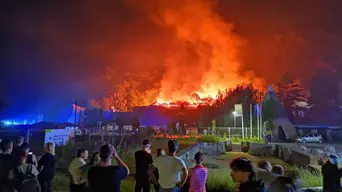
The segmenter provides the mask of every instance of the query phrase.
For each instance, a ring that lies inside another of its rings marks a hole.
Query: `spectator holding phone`
[[[126,178],[129,174],[129,170],[128,166],[124,163],[118,155],[116,149],[111,145],[103,145],[100,150],[100,154],[101,162],[95,167],[90,168],[88,173],[88,177],[89,187],[91,192],[120,192],[120,187],[121,181]],[[118,166],[112,165],[112,157],[118,162]]]

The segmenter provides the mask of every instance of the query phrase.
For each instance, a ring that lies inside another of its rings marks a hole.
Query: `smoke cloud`
[[[166,53],[164,65],[165,71],[161,81],[161,88],[160,99],[167,100],[187,100],[191,94],[196,93],[203,97],[215,97],[219,90],[223,90],[232,88],[239,84],[252,81],[259,83],[258,80],[249,73],[241,74],[241,61],[239,58],[239,50],[244,41],[233,32],[234,27],[232,23],[226,22],[214,9],[216,5],[211,1],[206,0],[168,1],[158,0],[160,1],[150,1],[150,16],[162,27],[167,29],[172,33],[176,40],[170,52]]]
[[[77,99],[88,99],[104,97],[115,91],[115,85],[134,74],[146,71],[157,74],[154,82],[160,82],[161,90],[161,98],[166,100],[185,97],[194,92],[201,94],[216,94],[217,89],[225,89],[246,81],[269,84],[277,82],[283,75],[288,73],[309,85],[311,77],[323,69],[332,71],[341,66],[342,44],[342,24],[335,19],[342,16],[340,9],[342,2],[338,0],[304,0],[300,1],[246,0],[242,1],[230,0],[171,0],[124,0],[102,1],[80,0],[70,1],[62,0],[60,1],[45,1],[14,3],[8,2],[1,7],[4,20],[1,34],[6,50],[5,55],[1,59],[4,74],[2,74],[6,94],[17,107],[14,111],[23,108],[28,109],[37,108],[42,112],[58,99],[69,103]],[[43,106],[38,103],[48,103]]]

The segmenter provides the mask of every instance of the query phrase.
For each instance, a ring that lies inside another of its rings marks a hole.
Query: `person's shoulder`
[[[95,167],[90,167],[88,171],[88,174],[94,174],[96,171],[97,173],[100,168],[99,166],[93,166]]]
[[[127,172],[127,169],[125,167],[121,166],[116,166],[112,165],[112,166],[107,167],[111,172],[117,174],[118,173]]]
[[[174,158],[177,162],[184,163],[184,160],[181,158],[177,156],[174,157]]]
[[[77,158],[75,158],[70,161],[70,165],[71,165],[78,161]]]
[[[119,170],[125,167],[117,165],[111,165],[113,166],[109,166],[106,168],[113,170]]]
[[[143,152],[145,151],[139,150],[135,152],[135,156],[136,158],[140,158],[145,154]]]

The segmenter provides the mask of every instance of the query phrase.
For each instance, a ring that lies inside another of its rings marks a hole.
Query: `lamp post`
[[[234,128],[236,128],[236,118],[237,112],[235,111],[233,111],[234,121]]]

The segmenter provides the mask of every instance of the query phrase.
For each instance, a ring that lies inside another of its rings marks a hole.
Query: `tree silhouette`
[[[150,105],[154,103],[159,93],[159,89],[157,84],[153,80],[152,75],[148,73],[142,73],[134,76],[124,81],[116,86],[116,91],[111,97],[111,102],[114,109],[118,111],[132,111],[134,107],[139,106],[146,106]]]
[[[249,116],[249,111],[250,104],[254,104],[259,103],[264,96],[264,91],[256,89],[252,84],[241,84],[232,89],[227,90],[219,92],[217,99],[211,106],[203,106],[201,109],[201,120],[200,118],[201,125],[210,125],[212,119],[215,118],[217,121],[218,126],[222,125],[225,117],[230,115],[234,109],[234,104],[242,103],[243,105],[244,118],[246,118],[246,123]],[[221,116],[223,118],[218,118]]]
[[[288,112],[292,111],[290,110],[297,107],[298,103],[303,102],[307,103],[308,102],[309,94],[308,90],[302,87],[301,86],[299,81],[294,79],[289,75],[285,75],[279,83],[275,86],[275,90],[278,98],[280,102],[283,106],[286,111]]]

